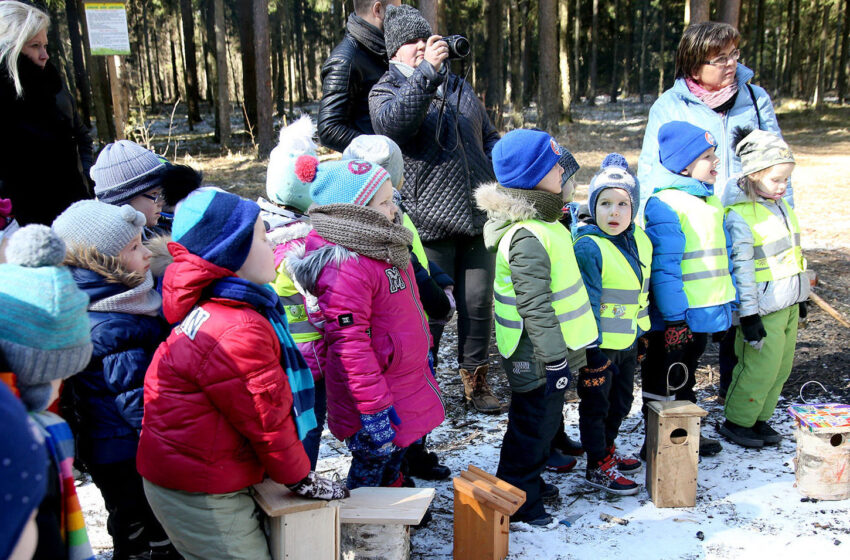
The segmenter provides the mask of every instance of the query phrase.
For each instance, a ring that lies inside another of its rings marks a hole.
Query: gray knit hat
[[[793,155],[788,145],[775,133],[758,129],[745,136],[736,146],[736,154],[740,157],[743,175],[749,175],[781,163],[795,163]]]
[[[95,182],[95,194],[98,200],[109,204],[120,205],[145,192],[158,186],[160,181],[158,172],[166,167],[167,163],[154,153],[135,143],[127,140],[120,140],[106,146],[100,153],[89,173]]]
[[[421,38],[426,39],[433,34],[431,26],[418,10],[409,5],[394,6],[390,5],[386,9],[386,13],[384,21],[384,38],[388,58],[392,58],[400,47],[410,41]]]
[[[364,160],[382,167],[389,173],[393,188],[398,189],[403,177],[404,165],[401,149],[393,140],[383,135],[361,135],[354,138],[344,151],[342,156],[342,160],[355,159]]]
[[[82,200],[73,204],[57,217],[52,225],[53,229],[65,242],[69,249],[77,247],[82,248],[93,247],[103,254],[109,256],[117,256],[128,243],[141,233],[146,222],[145,215],[128,205],[115,206],[94,200]]]
[[[565,179],[566,180],[573,176],[581,168],[569,150],[564,145],[559,145],[559,150],[561,155],[558,161],[559,165],[564,169]]]
[[[92,350],[87,309],[90,299],[77,286],[67,268],[60,266],[65,256],[65,243],[47,226],[33,224],[21,228],[10,238],[6,253],[9,262],[0,265],[0,307],[4,314],[0,327],[0,353],[16,376],[21,398],[30,411],[41,411],[48,405],[51,391],[50,381],[67,378],[80,371],[88,364]]]

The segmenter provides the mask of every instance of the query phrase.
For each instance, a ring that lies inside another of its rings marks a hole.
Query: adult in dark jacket
[[[383,22],[387,5],[398,6],[401,0],[354,0],[354,12],[348,18],[345,35],[325,62],[321,71],[323,96],[320,103],[317,127],[320,141],[325,146],[341,152],[360,134],[372,134],[373,130],[369,115],[368,98],[370,90],[388,69],[388,64],[383,32]]]
[[[390,137],[401,146],[405,164],[404,184],[401,190],[404,205],[421,236],[428,259],[454,278],[458,317],[458,361],[466,398],[481,412],[498,413],[501,409],[487,382],[495,258],[485,247],[482,232],[487,215],[474,204],[473,191],[478,185],[495,180],[490,153],[499,136],[471,87],[459,77],[449,72],[445,61],[448,55],[447,45],[437,36],[431,36],[430,24],[411,6],[388,7],[385,22],[385,37],[391,68],[373,88],[368,99],[374,132]],[[432,324],[432,332],[437,346],[442,333],[442,325]]]
[[[49,16],[32,6],[14,1],[5,1],[0,4],[0,21],[4,21],[4,29],[0,35],[0,120],[3,124],[3,133],[0,137],[0,197],[11,199],[15,216],[20,224],[39,223],[50,225],[54,218],[76,200],[92,197],[88,175],[93,159],[91,138],[75,109],[73,98],[63,85],[61,77],[55,66],[48,61],[46,28],[49,24]]]

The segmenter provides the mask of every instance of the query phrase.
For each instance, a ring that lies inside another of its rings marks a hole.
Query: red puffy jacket
[[[310,466],[291,415],[292,397],[286,375],[280,364],[280,348],[277,336],[268,320],[251,306],[242,302],[216,298],[199,302],[203,289],[217,279],[233,274],[190,253],[178,243],[169,243],[169,249],[175,260],[166,270],[163,287],[163,310],[170,323],[182,321],[159,347],[146,374],[144,392],[145,409],[137,458],[138,472],[152,483],[168,488],[190,492],[219,493],[233,492],[262,481],[265,473],[276,482],[290,484],[300,481],[309,473]]]

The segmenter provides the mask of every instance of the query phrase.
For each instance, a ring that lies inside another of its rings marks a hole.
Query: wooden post
[[[117,56],[105,56],[106,60],[109,77],[115,120],[115,125],[116,139],[125,139],[124,131],[128,121],[129,105],[129,101],[122,83],[122,77],[119,71],[120,62]],[[127,69],[122,69],[123,73]]]
[[[453,479],[454,487],[454,538],[453,559],[458,560],[503,560],[508,555],[510,517],[526,500],[525,492],[472,465],[458,477]]]
[[[646,482],[647,490],[655,506],[660,508],[673,507],[693,507],[696,502],[697,476],[698,469],[700,428],[701,418],[707,415],[707,411],[688,401],[653,401],[648,404],[649,411],[647,425],[647,461]]]

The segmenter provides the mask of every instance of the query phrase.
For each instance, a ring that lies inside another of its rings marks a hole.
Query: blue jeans
[[[311,470],[315,470],[319,451],[320,443],[327,412],[327,407],[325,381],[322,379],[316,381],[314,390],[315,398],[314,410],[317,424],[315,428],[309,431],[302,442],[305,451],[310,461]]]

